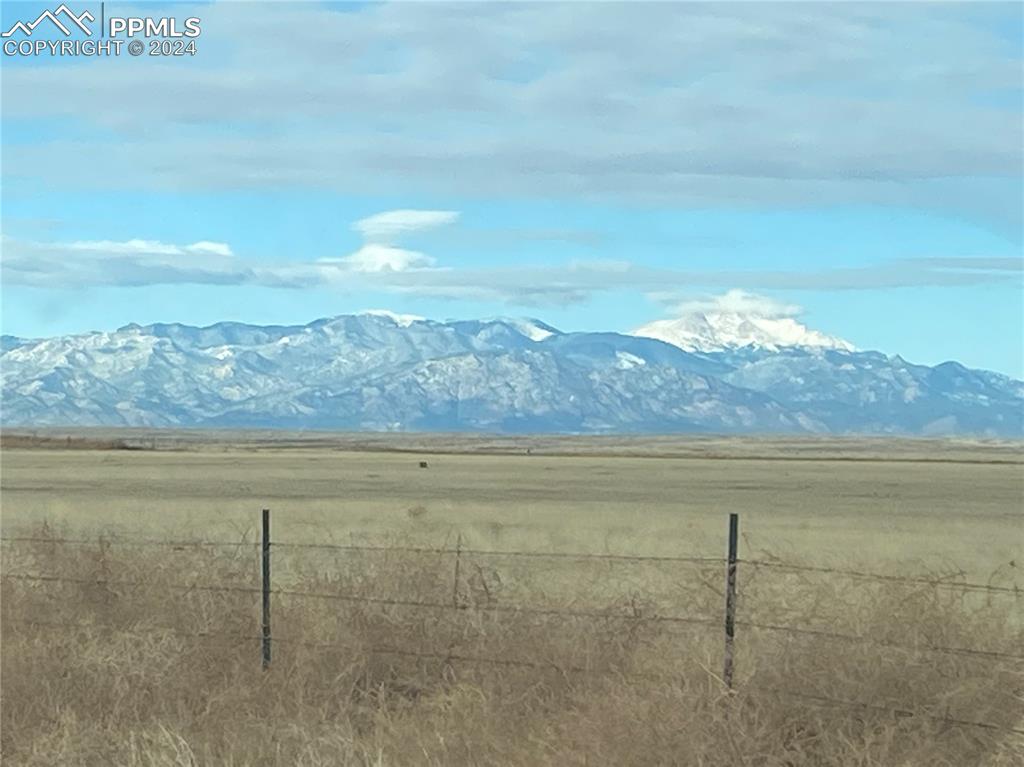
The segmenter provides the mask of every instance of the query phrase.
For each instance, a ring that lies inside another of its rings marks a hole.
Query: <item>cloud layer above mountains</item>
[[[1020,4],[592,3],[582,12],[579,3],[381,3],[353,5],[250,3],[245,8],[217,3],[175,10],[203,18],[202,55],[188,61],[95,61],[86,66],[18,66],[4,70],[3,109],[8,126],[34,136],[5,158],[5,177],[19,185],[59,178],[69,188],[193,192],[208,190],[299,189],[366,194],[403,192],[477,197],[578,198],[684,205],[705,204],[781,206],[835,204],[901,205],[983,218],[1014,231],[1021,221]],[[31,130],[50,119],[72,127],[58,132]]]
[[[229,243],[205,241],[182,245],[141,238],[119,241],[34,242],[4,236],[2,274],[5,284],[71,289],[92,286],[135,286],[169,284],[246,285],[286,289],[326,287],[344,291],[370,290],[453,299],[485,299],[521,305],[563,305],[586,300],[597,294],[623,290],[640,291],[679,313],[704,308],[768,309],[743,305],[764,300],[743,291],[770,290],[869,290],[877,288],[980,285],[1020,281],[1024,260],[1017,258],[917,257],[852,268],[737,270],[680,269],[652,267],[626,260],[572,260],[548,265],[456,267],[445,265],[442,259],[404,246],[403,239],[436,227],[456,225],[459,212],[405,209],[382,212],[355,222],[352,228],[363,236],[364,242],[353,254],[316,260],[287,259],[261,261],[237,256]],[[694,303],[693,293],[701,288],[732,289],[725,296],[712,299],[712,304]],[[779,316],[786,316],[787,308],[779,303],[769,308]]]

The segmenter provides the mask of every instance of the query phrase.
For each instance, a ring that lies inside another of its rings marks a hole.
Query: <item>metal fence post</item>
[[[459,593],[460,568],[461,560],[462,537],[460,532],[457,539],[453,584],[452,600],[454,608],[460,608]]]
[[[269,667],[271,659],[270,594],[270,509],[262,509],[262,537],[261,554],[262,576],[262,667],[265,671]]]
[[[727,688],[732,689],[734,666],[734,648],[736,597],[737,566],[738,526],[738,514],[730,513],[729,520],[726,597],[724,670],[723,678]]]

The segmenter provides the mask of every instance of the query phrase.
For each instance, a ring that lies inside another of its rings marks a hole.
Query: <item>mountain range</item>
[[[384,311],[325,318],[300,326],[258,326],[228,322],[201,328],[180,324],[128,325],[117,330],[30,340],[3,335],[0,351],[3,402],[0,421],[6,426],[270,427],[312,429],[610,433],[703,433],[962,434],[1015,438],[1024,436],[1024,382],[950,361],[930,368],[875,351],[860,351],[841,339],[808,330],[794,320],[766,320],[711,314],[649,325],[629,334],[605,332],[564,333],[538,320],[496,319],[439,322]]]

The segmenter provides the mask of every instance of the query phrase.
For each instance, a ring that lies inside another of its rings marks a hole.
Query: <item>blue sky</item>
[[[1022,377],[1024,373],[1022,274],[1022,11],[1018,4],[633,3],[505,4],[106,3],[106,15],[199,16],[203,28],[194,58],[2,59],[3,332],[38,337],[157,321],[303,323],[319,317],[378,307],[437,318],[504,315],[534,315],[566,330],[627,330],[736,288],[766,298],[759,308],[802,306],[801,322],[854,343],[930,364],[949,359]],[[3,28],[53,5],[3,3]],[[98,10],[98,3],[69,3],[75,11]]]

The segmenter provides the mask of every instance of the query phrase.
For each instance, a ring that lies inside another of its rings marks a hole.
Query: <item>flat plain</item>
[[[1019,444],[982,441],[682,438],[584,438],[75,430],[0,434],[3,554],[0,584],[0,759],[17,766],[368,765],[605,765],[1007,767],[1024,761],[1021,566],[1024,561],[1024,452]],[[724,684],[723,597],[726,523],[730,512],[741,515],[734,686]],[[270,508],[273,532],[272,663],[262,669],[258,523],[262,508]],[[616,554],[620,557],[536,557],[541,553]]]
[[[44,523],[70,534],[253,541],[261,508],[272,509],[275,540],[296,542],[408,540],[435,546],[462,536],[466,545],[489,548],[649,555],[720,556],[724,549],[727,514],[741,514],[741,557],[773,556],[807,562],[894,568],[904,571],[961,569],[970,576],[1024,585],[1024,447],[1015,443],[949,440],[499,437],[444,435],[303,435],[276,433],[114,432],[107,430],[45,434],[6,433],[0,464],[3,528],[8,536]]]

